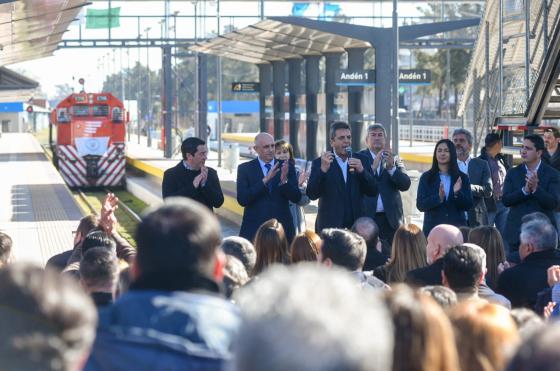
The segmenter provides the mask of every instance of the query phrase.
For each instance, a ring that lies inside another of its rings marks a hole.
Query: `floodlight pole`
[[[399,106],[399,39],[398,16],[397,5],[398,7],[398,0],[393,0],[392,27],[393,25],[393,75],[392,98],[392,127],[391,131],[392,149],[392,153],[398,153],[399,149],[399,118],[398,114]]]

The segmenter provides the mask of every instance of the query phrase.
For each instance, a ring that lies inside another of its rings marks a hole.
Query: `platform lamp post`
[[[399,72],[399,39],[398,16],[398,0],[393,0],[392,27],[393,25],[393,76],[392,99],[392,126],[391,130],[392,150],[393,153],[398,153],[399,149]]]
[[[147,131],[147,147],[151,147],[152,143],[151,138],[152,111],[151,100],[151,80],[149,62],[149,32],[151,29],[151,27],[147,27],[145,30],[147,43],[148,43],[146,51],[146,57],[147,79],[147,121],[146,125]]]

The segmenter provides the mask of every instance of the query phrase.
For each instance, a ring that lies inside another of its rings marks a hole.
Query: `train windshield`
[[[109,114],[109,106],[107,105],[94,105],[93,108],[93,116],[108,116]]]
[[[89,106],[87,105],[75,105],[72,107],[73,115],[79,117],[89,116]]]

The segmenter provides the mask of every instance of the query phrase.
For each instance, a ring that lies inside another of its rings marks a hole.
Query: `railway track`
[[[99,215],[102,203],[107,193],[110,192],[115,193],[119,199],[119,206],[115,213],[119,223],[118,228],[119,233],[133,245],[135,245],[134,236],[137,226],[141,219],[139,214],[148,206],[128,192],[120,190],[116,191],[106,190],[74,190],[73,193],[78,203],[84,212],[84,214],[92,214]]]

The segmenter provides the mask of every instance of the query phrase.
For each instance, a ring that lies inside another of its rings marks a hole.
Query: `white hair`
[[[310,263],[291,266],[276,266],[269,269],[255,281],[238,292],[237,301],[242,310],[243,320],[235,350],[234,371],[286,371],[333,371],[337,370],[370,371],[387,371],[391,369],[394,337],[391,319],[385,306],[376,294],[366,294],[348,273],[336,268],[327,268]]]
[[[529,222],[523,223],[521,227],[520,240],[522,243],[535,245],[536,250],[540,251],[550,249],[556,249],[558,244],[558,235],[556,229],[551,223],[538,220],[534,220]]]

